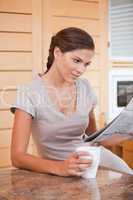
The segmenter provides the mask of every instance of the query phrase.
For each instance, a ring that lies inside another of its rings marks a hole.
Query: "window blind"
[[[111,58],[117,60],[129,60],[133,61],[133,0],[110,0],[109,8],[109,12],[110,30],[110,50]]]

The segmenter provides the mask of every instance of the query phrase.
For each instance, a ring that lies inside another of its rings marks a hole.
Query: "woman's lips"
[[[77,78],[81,75],[79,74],[73,74],[72,72],[72,76],[76,77]]]

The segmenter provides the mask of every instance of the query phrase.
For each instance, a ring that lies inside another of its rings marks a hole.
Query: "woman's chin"
[[[78,78],[80,76],[72,75],[72,79],[74,79],[74,80]]]
[[[69,77],[71,78],[67,79],[67,82],[71,84],[73,84],[75,82],[76,78],[74,77]]]
[[[72,83],[79,77],[72,75],[70,76],[68,76],[70,77],[66,79],[66,82],[73,84]]]

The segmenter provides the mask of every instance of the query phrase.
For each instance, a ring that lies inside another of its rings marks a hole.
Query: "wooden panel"
[[[23,0],[5,0],[7,1],[3,0],[0,0],[0,11],[9,12],[14,12],[27,13],[31,13],[32,11],[32,0],[27,0],[29,1],[25,0],[21,1]]]
[[[16,85],[25,83],[29,82],[32,78],[32,73],[27,71],[27,72],[22,71],[20,72],[13,71],[6,73],[8,72],[2,72],[4,71],[0,72],[0,89],[7,88],[12,88],[16,87]]]
[[[111,151],[115,154],[122,158],[123,158],[122,146],[119,144],[115,145],[114,144],[111,148]]]
[[[0,148],[0,167],[4,167],[11,166],[10,155],[10,149],[8,148]]]
[[[32,17],[31,15],[15,14],[4,13],[0,13],[0,31],[10,31],[25,32],[31,32],[32,30],[32,25],[31,27],[32,23]]]
[[[100,72],[94,71],[88,71],[90,72],[86,71],[81,77],[88,79],[92,86],[95,87],[99,87],[100,80],[99,73]]]
[[[14,116],[9,110],[4,110],[2,111],[1,109],[0,113],[1,117],[0,129],[3,128],[12,128],[13,124],[13,120]]]
[[[103,128],[106,124],[106,120],[105,113],[99,113],[98,120],[99,129]]]
[[[16,99],[16,90],[10,90],[6,89],[8,90],[2,91],[4,92],[0,91],[0,96],[1,102],[0,109],[7,108],[5,109],[9,109]]]
[[[53,17],[52,20],[52,28],[53,32],[58,32],[58,31],[67,27],[77,27],[85,30],[92,35],[93,33],[93,35],[97,35],[101,34],[99,32],[99,21],[97,20],[91,20],[87,19],[89,20],[80,19],[76,18],[77,19],[72,18],[60,17]]]
[[[11,141],[12,129],[8,130],[0,130],[0,148],[2,148],[9,147],[11,143]],[[29,145],[30,143],[30,145],[33,144],[33,140],[31,136],[30,141]]]
[[[100,72],[99,74],[100,78],[100,82],[99,84],[101,89],[100,92],[100,106],[101,112],[107,113],[108,107],[107,103],[108,101],[108,74],[109,70],[108,59],[108,18],[109,4],[108,6],[109,1],[105,0],[101,0],[99,4],[100,16],[100,24],[99,28],[100,36]]]
[[[71,0],[74,1],[86,2],[90,2],[97,3],[100,1],[98,0]]]
[[[16,50],[22,51],[20,50],[25,51],[31,51],[32,49],[32,35],[30,34],[24,34],[20,33],[22,34],[12,33],[0,33],[0,51],[2,50],[7,51],[5,50],[12,51],[18,51]]]
[[[133,151],[131,151],[125,150],[123,153],[123,158],[128,165],[132,168],[133,168]]]
[[[32,66],[32,9],[32,0],[22,0],[24,1],[18,0],[1,0],[0,3],[0,72],[0,89],[7,86],[15,88],[17,84],[22,84],[28,82],[32,77],[32,72],[31,74]],[[10,158],[10,148],[11,136],[14,116],[9,110],[4,110],[4,106],[2,104],[0,107],[0,114],[1,118],[0,125],[0,167],[5,167],[11,165]],[[14,102],[15,98],[15,90],[11,90],[6,93],[5,99],[8,103]],[[32,153],[32,146],[31,141],[29,146],[28,151]],[[14,71],[14,72],[10,70],[23,70],[22,72]],[[0,92],[0,102],[1,100],[1,90]],[[4,71],[8,69],[10,71]],[[24,70],[30,70],[25,72]]]
[[[92,2],[86,2],[67,0],[52,0],[52,14],[58,16],[80,17],[81,19],[82,17],[89,18],[98,19],[99,17],[99,5],[96,1],[96,3]]]
[[[124,149],[125,150],[129,151],[133,151],[133,139],[129,140],[127,140],[122,143],[122,145]]]
[[[133,140],[128,140],[124,142],[123,143],[122,145],[123,149],[123,158],[132,169],[133,167]]]
[[[100,53],[100,38],[98,37],[93,37],[95,45],[95,49],[96,53]]]
[[[30,53],[18,52],[0,52],[0,70],[31,70],[32,68],[32,53],[28,52]]]
[[[9,147],[11,142],[11,133],[12,129],[8,130],[0,130],[0,148]]]
[[[48,42],[48,40],[42,30],[44,26],[46,28],[45,18],[42,13],[43,13],[43,6],[45,6],[45,11],[49,12],[49,9],[46,9],[46,0],[44,5],[42,0],[35,1],[37,0],[32,0],[32,56],[32,70],[34,74],[38,72],[41,72],[42,70],[43,64],[44,66],[45,61],[44,57],[42,58],[43,55],[45,55],[45,51],[44,48],[42,48],[44,40],[44,38],[47,40]],[[46,42],[45,44],[45,48],[47,49],[46,46]],[[49,30],[48,33],[46,34],[49,34]],[[43,39],[42,36],[44,37]]]
[[[133,140],[128,140],[122,143],[124,144],[122,144],[123,150],[123,159],[127,162],[129,166],[133,168]]]
[[[90,70],[88,71],[93,70],[99,70],[100,68],[100,55],[99,54],[95,54],[94,58],[92,59],[92,63],[91,63],[89,67],[88,65],[87,71]]]

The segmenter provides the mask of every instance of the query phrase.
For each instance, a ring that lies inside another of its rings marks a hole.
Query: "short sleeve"
[[[88,99],[92,101],[91,102],[92,108],[95,108],[98,102],[97,99],[97,97],[94,90],[91,85],[87,79],[84,79],[85,84],[86,84],[88,96],[90,98]]]
[[[14,102],[10,108],[10,111],[13,113],[15,113],[16,108],[18,108],[26,112],[32,116],[33,119],[35,116],[35,107],[32,101],[31,91],[30,87],[23,85],[22,86],[18,86],[17,91],[16,99],[15,104]]]
[[[97,103],[98,103],[96,94],[95,93],[93,89],[94,88],[91,88],[91,92],[92,106],[93,108],[96,107]]]

